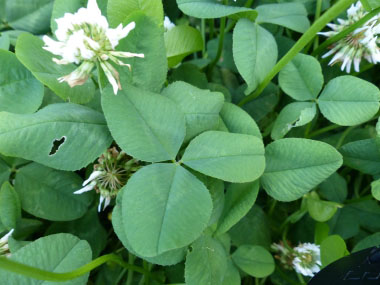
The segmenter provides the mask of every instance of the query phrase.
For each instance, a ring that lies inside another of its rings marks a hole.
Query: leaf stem
[[[267,75],[255,91],[246,97],[241,100],[238,105],[242,106],[247,103],[259,96],[265,88],[283,67],[293,59],[314,37],[316,34],[324,28],[326,24],[336,17],[343,11],[347,9],[352,3],[356,2],[356,0],[341,0],[338,2],[328,10],[316,21],[312,25],[301,37],[287,53],[277,63],[274,67]]]
[[[212,77],[212,73],[214,68],[218,62],[222,54],[223,48],[225,31],[226,21],[226,17],[222,17],[220,21],[220,25],[219,40],[217,53],[215,57],[211,63],[210,63],[208,71],[208,78],[210,78]],[[225,0],[224,3],[226,2]]]
[[[128,269],[128,274],[127,278],[126,285],[131,285],[133,280],[134,271],[132,269]],[[128,260],[129,264],[133,265],[135,260],[135,256],[133,254],[129,253],[128,254]]]
[[[356,126],[352,126],[348,128],[342,133],[342,134],[339,139],[336,145],[336,149],[339,149],[342,145],[344,141],[347,136]]]
[[[201,19],[201,33],[203,41],[202,52],[202,56],[204,59],[205,55],[206,49],[205,47],[206,43],[205,26],[205,19]]]
[[[305,284],[306,284],[304,280],[304,279],[300,273],[296,273],[297,276],[300,282],[300,284],[304,285]]]
[[[59,273],[52,272],[29,266],[9,259],[4,257],[0,257],[0,268],[2,269],[29,277],[40,280],[48,281],[61,282],[74,279],[85,274],[107,262],[113,262],[127,269],[131,269],[142,274],[151,276],[152,274],[148,271],[142,268],[125,262],[118,256],[114,254],[108,254],[102,256],[79,268],[71,272]]]
[[[307,138],[310,138],[315,137],[322,134],[335,129],[342,127],[342,126],[334,124],[327,126],[323,128],[317,130],[309,134]]]
[[[322,2],[323,4],[322,0],[317,0],[316,6],[315,17],[314,21],[317,21],[320,17],[321,12],[322,8]],[[319,39],[318,35],[316,35],[314,41],[313,50],[316,50],[318,47],[319,43]]]

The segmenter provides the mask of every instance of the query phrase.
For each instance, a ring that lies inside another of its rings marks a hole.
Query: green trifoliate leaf
[[[222,284],[227,267],[227,255],[223,245],[219,241],[208,236],[204,235],[192,245],[192,251],[187,256],[185,266],[185,280],[187,285],[211,284],[220,285]]]
[[[225,5],[216,1],[204,0],[177,0],[178,8],[185,14],[193,17],[200,18],[219,18],[223,17],[228,16],[234,19],[244,18],[248,18],[254,21],[257,16],[257,11],[249,8],[241,7],[236,7]]]
[[[125,38],[121,39],[116,48],[117,51],[125,51],[144,54],[144,58],[125,58],[122,61],[131,65],[131,71],[128,67],[116,66],[120,74],[121,85],[124,90],[128,88],[127,83],[131,84],[145,90],[159,93],[167,77],[168,64],[167,62],[164,38],[164,30],[155,23],[153,18],[140,11],[137,11],[130,14],[127,18],[123,18],[121,23],[125,26],[134,21],[136,26]],[[150,3],[149,10],[158,2],[161,6],[161,1],[145,1]],[[122,1],[124,6],[128,6],[129,0],[127,4]]]
[[[372,118],[377,112],[379,108],[380,91],[376,86],[362,79],[348,75],[338,77],[330,81],[326,86],[318,99],[318,104],[322,113],[327,119],[336,124],[344,126],[348,126],[357,125],[365,122]]]
[[[163,21],[164,15],[163,6],[161,1],[141,0],[128,0],[127,2],[123,0],[108,0],[107,11],[107,17],[109,21],[111,27],[115,27],[124,21],[127,16],[136,11],[141,11],[145,13],[148,17],[154,21],[156,25],[163,26]]]
[[[326,179],[342,165],[342,157],[336,149],[329,145],[323,142],[305,139],[293,138],[288,138],[275,141],[266,147],[266,161],[267,165],[261,181],[264,188],[268,194],[277,200],[284,201],[292,201],[298,199]]]
[[[246,82],[248,86],[245,92],[247,95],[254,90],[263,80],[276,63],[277,59],[277,44],[272,34],[257,24],[252,22],[247,19],[240,19],[236,25],[233,34],[233,55],[237,69]]]
[[[284,107],[281,111],[279,115],[274,123],[271,134],[272,139],[276,140],[284,137],[292,128],[301,126],[305,125],[311,121],[312,121],[316,114],[316,104],[309,102],[294,102]]]
[[[19,0],[12,1],[5,1],[5,17],[4,21],[11,27],[16,30],[28,31],[28,32],[36,34],[41,34],[45,33],[49,31],[49,23],[53,6],[54,1],[48,0],[30,0],[26,2]]]
[[[236,266],[246,273],[254,277],[261,278],[265,277],[273,273],[275,266],[274,260],[271,254],[264,248],[260,246],[246,245],[241,245],[232,255],[232,259]]]
[[[105,120],[102,114],[84,106],[67,103],[49,105],[35,113],[26,115],[3,112],[0,113],[0,153],[11,156],[32,160],[51,167],[64,170],[77,170],[87,165],[100,155],[110,144],[112,139],[107,128]]]
[[[231,103],[225,102],[220,113],[221,118],[226,126],[229,132],[233,133],[237,133],[251,135],[255,136],[261,139],[262,138],[260,130],[257,125],[253,118],[245,111],[239,107]]]
[[[282,90],[288,95],[294,99],[300,101],[311,100],[316,99],[318,95],[322,88],[324,80],[320,63],[314,57],[307,55],[301,54],[297,54],[298,55],[282,69],[279,74],[279,84]]]
[[[332,175],[319,185],[319,194],[325,198],[331,201],[333,201],[339,203],[343,203],[347,197],[348,192],[347,187],[347,183],[345,179],[337,173],[332,174]]]
[[[232,243],[236,246],[247,244],[261,245],[266,248],[269,248],[271,242],[271,238],[269,226],[269,222],[264,211],[257,205],[255,204],[243,218],[235,225],[228,232],[231,237]]]
[[[17,193],[8,181],[1,185],[0,194],[0,222],[9,230],[16,228],[17,221],[21,218],[21,207],[20,200]]]
[[[377,144],[376,143],[375,139],[366,139],[352,142],[345,144],[340,150],[344,158],[344,163],[350,167],[358,170],[364,173],[374,175],[380,174],[380,152]]]
[[[0,49],[0,62],[2,63],[2,67],[0,71],[0,111],[6,111],[14,113],[33,113],[38,109],[42,102],[44,91],[43,85],[19,62],[14,53]]]
[[[11,165],[7,163],[0,157],[0,185],[3,185],[4,182],[8,180],[12,171],[11,167],[12,167]]]
[[[242,134],[238,134],[215,131],[209,131],[203,133],[192,140],[186,149],[181,161],[186,165],[206,175],[226,181],[238,183],[250,182],[255,180],[262,175],[265,166],[264,151],[262,140],[254,136]]]
[[[186,248],[181,248],[167,251],[163,253],[153,257],[148,257],[142,256],[136,253],[131,246],[126,236],[123,223],[122,212],[122,197],[124,189],[119,192],[116,202],[116,205],[113,210],[112,215],[112,224],[115,232],[118,237],[123,244],[127,249],[131,253],[141,258],[146,260],[151,263],[166,266],[177,264],[183,260],[186,254]]]
[[[371,183],[371,191],[372,195],[376,200],[380,201],[380,180],[376,180]]]
[[[346,245],[344,241],[340,236],[336,235],[332,235],[323,240],[320,247],[320,253],[322,266],[325,267],[335,261],[343,257],[347,254],[347,250]]]
[[[283,26],[298,32],[303,33],[308,29],[310,25],[309,21],[307,17],[307,12],[304,5],[300,3],[280,3],[276,4],[271,4],[261,5],[256,8],[257,12],[258,12],[257,23],[269,23]]]
[[[15,184],[15,188],[20,198],[23,210],[37,217],[54,221],[68,221],[77,219],[84,215],[88,209],[92,199],[88,194],[76,195],[72,193],[81,188],[82,180],[77,174],[70,172],[56,170],[36,163],[31,163],[19,169],[16,176]]]
[[[361,250],[368,249],[368,248],[376,246],[377,247],[380,243],[380,233],[378,232],[377,232],[366,237],[359,241],[354,247],[352,251],[352,252],[356,252]]]
[[[46,230],[45,235],[48,235],[58,233],[69,233],[74,235],[83,240],[87,240],[90,245],[93,253],[93,258],[96,258],[102,250],[103,250],[107,243],[107,233],[106,231],[100,222],[100,218],[99,214],[96,209],[96,207],[92,207],[82,218],[71,221],[65,222],[58,222],[52,223],[50,227]]]
[[[241,280],[239,271],[236,267],[232,261],[233,260],[228,260],[227,263],[227,268],[224,276],[222,285],[241,285]]]
[[[246,215],[251,208],[255,202],[258,194],[259,188],[259,180],[252,182],[248,183],[232,184],[229,185],[225,198],[225,203],[223,212],[219,222],[217,232],[215,233],[220,234],[226,232],[233,226],[242,218]]]
[[[168,251],[186,246],[199,237],[208,224],[212,209],[212,201],[209,193],[206,187],[193,175],[182,167],[176,164],[155,164],[146,166],[134,174],[125,187],[122,202],[122,215],[125,234],[132,248],[139,254],[143,256],[152,257]]]
[[[179,107],[171,100],[163,96],[128,85],[115,96],[110,86],[104,90],[102,97],[102,106],[110,130],[114,138],[120,147],[128,154],[140,160],[155,162],[175,159],[185,136],[185,118]]]
[[[0,49],[8,50],[10,46],[10,39],[8,35],[9,34],[1,34],[0,39]]]
[[[185,115],[186,125],[186,131],[185,142],[205,131],[211,130],[216,128],[219,122],[219,114],[224,102],[224,98],[221,92],[211,92],[207,90],[203,90],[181,81],[176,81],[163,90],[162,94],[175,102]]]
[[[187,56],[195,52],[202,50],[203,46],[203,41],[201,33],[196,29],[190,26],[176,26],[171,29],[164,34],[166,53],[168,60],[168,67],[174,67],[178,64]]]
[[[87,241],[81,240],[70,234],[61,233],[40,238],[24,246],[11,255],[10,259],[17,262],[25,264],[29,266],[39,268],[50,272],[63,273],[73,271],[90,262],[92,257],[91,249]],[[0,270],[0,279],[6,284],[22,284],[39,285],[47,282],[42,281],[4,270]],[[61,284],[74,285],[83,285],[87,284],[89,273],[87,273],[79,277],[68,281]]]
[[[307,205],[308,211],[311,217],[315,220],[319,222],[325,222],[332,218],[336,212],[339,207],[343,207],[339,204],[334,202],[320,200],[319,195],[314,192],[312,192],[306,196]]]

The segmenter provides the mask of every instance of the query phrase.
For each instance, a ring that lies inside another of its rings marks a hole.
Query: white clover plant
[[[222,285],[257,284],[262,285],[309,284],[345,256],[380,245],[380,143],[380,92],[379,65],[380,1],[339,0],[335,1],[293,0],[282,1],[220,0],[31,0],[27,1],[4,1],[0,14],[0,284],[64,283],[69,284],[155,284]]]

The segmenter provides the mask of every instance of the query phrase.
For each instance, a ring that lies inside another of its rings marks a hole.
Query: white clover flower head
[[[320,253],[320,249],[319,245],[314,244],[310,243],[304,243],[294,248],[294,252],[293,267],[297,273],[307,276],[313,277],[315,273],[319,272],[321,266]]]
[[[14,230],[15,229],[11,229],[9,232],[0,239],[0,256],[3,256],[10,257],[11,253],[10,255],[9,249],[8,242],[9,237],[13,234]]]
[[[325,58],[334,54],[333,58],[330,60],[329,65],[332,65],[341,61],[341,70],[350,73],[352,64],[354,65],[354,70],[359,73],[360,69],[360,63],[362,58],[365,58],[369,63],[377,64],[380,60],[380,50],[378,46],[378,41],[377,36],[380,32],[380,19],[378,15],[373,17],[361,27],[356,29],[339,41],[331,46],[331,50],[323,55],[322,58]],[[360,1],[352,5],[347,11],[347,20],[337,19],[338,24],[331,23],[326,25],[332,30],[330,31],[317,33],[319,34],[328,37],[334,36],[361,19],[367,14]]]
[[[103,211],[110,204],[112,199],[116,197],[121,188],[126,184],[130,176],[140,168],[138,161],[130,157],[124,152],[120,152],[114,147],[109,149],[98,158],[98,164],[94,164],[94,170],[86,180],[82,184],[83,188],[76,191],[72,194],[81,194],[93,190],[100,194],[98,209],[99,213],[102,209],[103,204]]]
[[[67,82],[72,87],[84,84],[87,80],[92,70],[98,61],[108,80],[111,83],[115,96],[121,88],[118,71],[107,61],[110,60],[117,64],[131,68],[131,66],[121,61],[118,57],[126,58],[135,57],[144,58],[144,54],[119,51],[115,51],[115,49],[121,39],[125,38],[135,27],[135,22],[130,23],[124,27],[121,24],[114,29],[110,28],[106,18],[102,16],[96,0],[89,0],[86,8],[80,8],[75,14],[65,13],[62,18],[56,19],[57,27],[55,34],[57,41],[47,36],[42,37],[45,44],[43,48],[53,54],[61,57],[61,59],[53,58],[53,61],[58,64],[67,64],[71,63],[80,64],[78,68],[68,75],[58,78],[59,82]]]
[[[165,31],[169,31],[176,26],[175,25],[173,22],[172,23],[169,17],[167,16],[165,16],[164,21],[164,27]]]

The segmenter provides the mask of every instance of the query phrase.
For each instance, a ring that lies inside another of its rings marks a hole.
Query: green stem
[[[371,184],[368,184],[359,194],[360,197],[364,195],[364,193],[365,195],[367,191],[371,189]]]
[[[209,66],[208,73],[208,77],[210,78],[212,77],[212,73],[214,68],[218,62],[222,54],[223,48],[225,31],[226,21],[226,17],[222,17],[220,21],[221,21],[220,26],[219,39],[218,48],[216,56],[210,64]],[[225,0],[224,3],[226,2]]]
[[[120,282],[127,271],[126,267],[125,269],[124,267],[116,279],[113,284],[116,285],[120,284]]]
[[[266,87],[282,68],[294,58],[314,37],[316,34],[324,28],[326,24],[336,17],[343,11],[347,9],[352,3],[356,2],[356,0],[340,0],[320,17],[301,37],[287,53],[277,63],[274,67],[267,75],[255,91],[246,97],[241,100],[238,105],[242,106],[247,103],[259,96]]]
[[[336,145],[336,149],[339,149],[342,145],[344,141],[347,136],[356,126],[352,126],[348,128],[342,133],[342,134],[339,139]]]
[[[277,203],[277,200],[273,199],[272,200],[269,211],[268,212],[268,216],[270,217],[272,216]]]
[[[362,18],[361,19],[344,30],[336,35],[328,39],[321,44],[317,49],[313,51],[311,55],[315,56],[320,54],[323,51],[329,46],[345,37],[347,35],[351,33],[356,29],[360,27],[373,17],[377,15],[380,11],[380,7],[373,10],[367,14]]]
[[[322,7],[322,0],[317,0],[316,7],[315,17],[314,21],[317,21],[319,18],[321,13]],[[316,50],[318,48],[319,42],[319,38],[317,34],[314,41],[313,50]]]
[[[213,39],[214,37],[214,19],[210,19],[208,20],[209,24],[209,40]]]
[[[307,138],[310,138],[315,137],[322,134],[338,128],[342,127],[342,126],[334,124],[328,126],[315,131],[309,134]]]
[[[301,274],[297,273],[296,273],[299,280],[302,285],[306,284],[304,280],[304,279]]]
[[[128,273],[126,285],[131,285],[133,280],[134,271],[132,269],[128,269]],[[135,256],[133,254],[129,253],[128,256],[128,260],[129,264],[133,265],[135,260]]]
[[[206,42],[205,29],[205,19],[201,19],[201,33],[203,41],[202,54],[203,59],[205,56],[206,47],[205,49]]]
[[[264,285],[267,278],[268,277],[265,277],[261,279],[260,284],[260,285]]]
[[[118,256],[114,254],[108,254],[102,256],[79,268],[73,271],[64,273],[59,273],[51,272],[37,268],[26,265],[9,259],[4,257],[0,257],[0,268],[2,269],[29,277],[40,280],[58,282],[62,282],[74,279],[85,274],[107,262],[113,262],[127,269],[132,269],[135,271],[145,275],[151,275],[151,273],[137,266],[129,264],[124,261]]]
[[[145,260],[143,260],[143,266],[145,270],[149,272],[150,270],[148,262]],[[149,285],[150,283],[150,279],[148,275],[144,275],[144,283],[145,285]]]
[[[359,175],[355,181],[354,184],[354,193],[356,198],[360,198],[360,193],[359,195],[361,185],[362,183],[363,178],[363,174],[361,173],[359,173]]]

